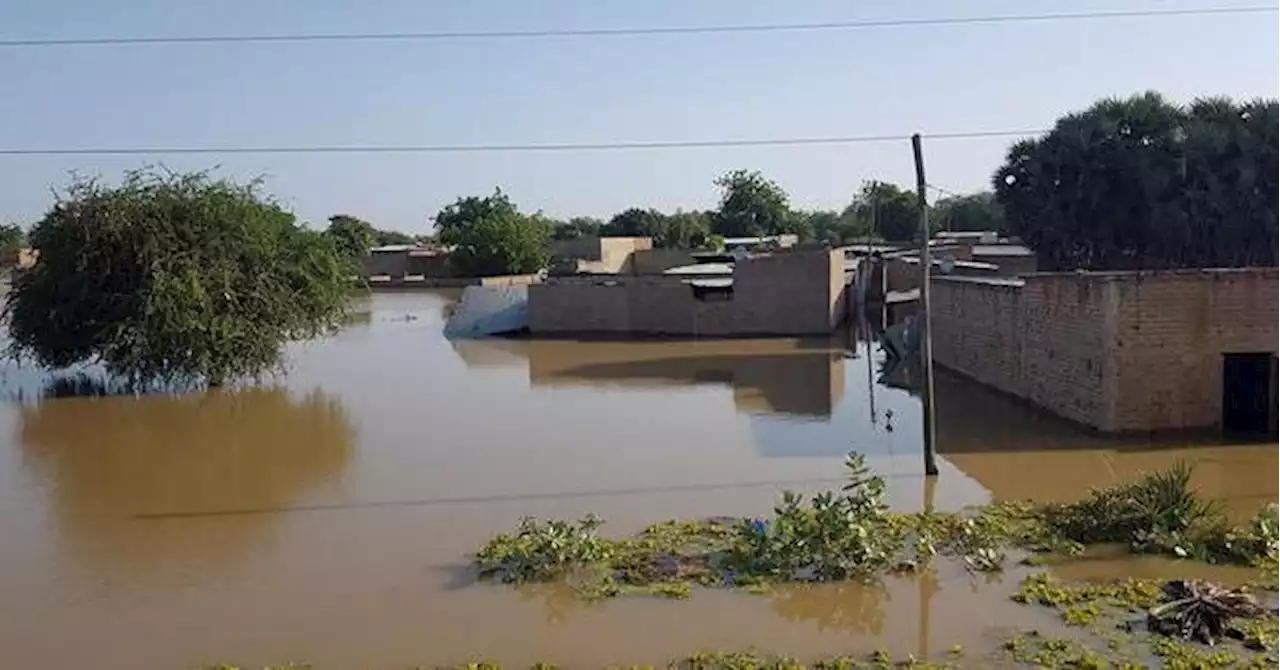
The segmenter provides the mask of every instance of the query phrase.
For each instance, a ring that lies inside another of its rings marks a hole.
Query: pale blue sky
[[[1203,94],[1277,97],[1280,43],[1277,14],[899,28],[824,32],[499,40],[84,47],[0,49],[0,147],[408,144],[464,144],[683,140],[943,132],[1043,127],[1100,97],[1156,89],[1181,102]],[[701,208],[715,204],[714,177],[735,167],[758,168],[785,186],[797,207],[841,208],[862,179],[876,178],[908,183],[913,179],[910,147],[894,144],[660,151],[513,154],[172,156],[157,159],[180,169],[219,166],[234,176],[269,175],[269,188],[305,219],[317,221],[339,211],[365,217],[382,227],[425,232],[429,216],[457,197],[504,187],[525,210],[605,216],[628,206]],[[514,30],[808,22],[1266,4],[1266,0],[1076,0],[916,0],[906,1],[762,0],[0,0],[0,39],[221,34]],[[33,220],[52,202],[48,192],[74,170],[111,177],[150,161],[143,157],[0,157],[0,219]],[[928,142],[925,153],[930,182],[955,190],[983,189],[1011,139]]]

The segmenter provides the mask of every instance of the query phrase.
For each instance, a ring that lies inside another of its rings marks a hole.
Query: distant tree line
[[[842,211],[792,210],[785,190],[756,171],[735,170],[715,180],[722,193],[717,209],[665,212],[653,208],[629,207],[606,220],[582,216],[559,220],[537,213],[522,213],[500,188],[488,196],[463,196],[435,216],[436,235],[415,237],[394,231],[380,230],[370,223],[346,214],[330,217],[327,232],[352,257],[362,256],[375,246],[431,241],[456,247],[452,261],[460,271],[470,274],[518,274],[536,271],[548,266],[552,241],[596,237],[640,236],[652,238],[656,247],[691,250],[720,248],[724,238],[761,237],[793,233],[803,242],[813,241],[838,245],[872,240],[904,243],[918,240],[919,216],[914,193],[887,182],[866,182]],[[941,200],[935,204],[934,229],[976,230],[999,229],[1003,224],[1003,211],[990,193]]]
[[[1226,266],[1275,266],[1277,262],[1278,120],[1276,99],[1237,103],[1225,98],[1200,99],[1187,106],[1173,105],[1155,92],[1124,99],[1106,99],[1081,112],[1062,117],[1045,137],[1018,142],[1009,150],[1005,164],[994,175],[993,184],[1010,229],[1036,250],[1042,269],[1124,269]]]

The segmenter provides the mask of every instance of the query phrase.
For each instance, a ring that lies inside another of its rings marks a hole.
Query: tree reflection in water
[[[881,635],[884,622],[884,611],[889,595],[884,582],[874,579],[866,582],[839,582],[819,584],[802,584],[778,587],[770,596],[772,610],[781,617],[791,622],[815,622],[821,630],[832,629],[847,633]]]
[[[266,512],[297,503],[310,490],[338,479],[352,458],[356,435],[340,401],[318,390],[299,397],[280,387],[215,390],[197,394],[111,395],[116,389],[82,379],[72,379],[47,388],[43,402],[17,408],[23,465],[44,482],[58,536],[75,549],[69,553],[81,561],[151,565],[178,557],[214,564],[245,552],[257,537],[279,522],[279,514],[235,514],[238,510]],[[231,520],[213,527],[199,524],[199,518],[221,515]],[[217,555],[196,559],[195,552],[211,550]],[[131,543],[146,543],[145,551]]]

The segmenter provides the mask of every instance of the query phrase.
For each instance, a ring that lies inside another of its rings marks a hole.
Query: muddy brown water
[[[448,293],[375,294],[363,307],[367,316],[333,339],[296,347],[279,387],[175,397],[37,399],[42,376],[10,364],[0,375],[7,401],[0,413],[0,668],[176,669],[229,660],[249,666],[305,660],[326,668],[366,668],[485,659],[514,664],[546,660],[574,666],[660,662],[701,649],[763,649],[805,657],[886,648],[900,654],[937,655],[956,643],[978,648],[1008,626],[1049,624],[1039,613],[1016,608],[1007,597],[1021,573],[977,579],[954,567],[873,587],[848,584],[793,587],[765,596],[700,591],[689,601],[630,599],[586,606],[555,586],[515,588],[475,584],[467,568],[468,552],[525,516],[602,515],[608,532],[625,533],[666,518],[767,513],[781,488],[817,491],[839,482],[842,455],[859,449],[888,480],[891,502],[900,509],[955,508],[996,498],[1064,499],[1184,458],[1197,462],[1198,485],[1239,512],[1276,499],[1277,445],[1109,443],[944,374],[937,384],[941,476],[933,483],[919,477],[919,403],[907,392],[877,383],[878,362],[857,339],[622,343],[495,341],[449,343],[440,334]],[[1096,557],[1054,569],[1078,578],[1166,574],[1180,568],[1167,562]]]

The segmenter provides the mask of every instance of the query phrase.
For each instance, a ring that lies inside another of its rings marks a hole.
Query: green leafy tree
[[[371,224],[355,217],[343,214],[339,214],[329,217],[329,225],[325,232],[342,252],[350,258],[358,258],[368,255],[370,248],[376,243],[375,230]]]
[[[683,249],[699,249],[711,246],[710,216],[704,212],[678,210],[673,214],[666,216],[666,224],[660,236],[655,239],[655,246],[660,248]]]
[[[574,217],[565,222],[553,222],[553,239],[560,240],[568,240],[600,236],[605,223],[601,220],[591,217]]]
[[[919,239],[919,212],[915,193],[886,182],[869,181],[864,184],[842,217],[851,222],[858,222],[875,237],[889,242],[907,242]]]
[[[1062,117],[1045,137],[1015,143],[992,180],[1010,230],[1036,249],[1042,269],[1119,269],[1214,266],[1276,265],[1277,229],[1277,101],[1265,100],[1238,103],[1222,98],[1199,100],[1184,108],[1151,92],[1125,99],[1104,99],[1086,110]]]
[[[374,241],[377,246],[398,245],[412,245],[417,243],[414,236],[400,231],[375,229],[374,234]]]
[[[934,204],[931,220],[939,229],[953,231],[994,231],[998,233],[1007,233],[1007,228],[1003,209],[992,192],[980,193],[942,198]]]
[[[493,218],[501,219],[519,216],[517,208],[499,187],[492,195],[484,197],[471,196],[459,199],[439,212],[435,219],[438,240],[445,244],[456,244],[458,237],[466,227]]]
[[[25,231],[17,223],[0,224],[0,253],[6,257],[10,256],[26,245],[27,240]]]
[[[202,381],[211,384],[260,375],[280,364],[286,343],[335,331],[343,322],[348,289],[354,266],[328,235],[298,226],[295,217],[262,193],[260,181],[241,184],[202,173],[186,174],[146,170],[128,172],[118,187],[81,179],[74,181],[30,232],[32,244],[41,251],[40,262],[16,278],[3,306],[11,337],[10,354],[33,357],[44,366],[60,368],[87,361],[99,361],[107,371],[137,384]]]
[[[787,195],[779,185],[755,171],[735,170],[721,177],[714,182],[722,189],[720,205],[711,222],[712,232],[723,237],[752,237],[774,235],[787,232],[791,219]]]
[[[550,246],[551,224],[538,215],[523,215],[500,191],[487,198],[463,197],[437,215],[437,225],[442,226],[439,237],[455,247],[451,262],[456,269],[466,276],[484,276],[533,273],[545,269],[551,261]]]
[[[656,239],[663,236],[667,225],[666,216],[660,211],[653,209],[631,208],[614,215],[604,227],[603,235],[613,237],[651,237]]]

